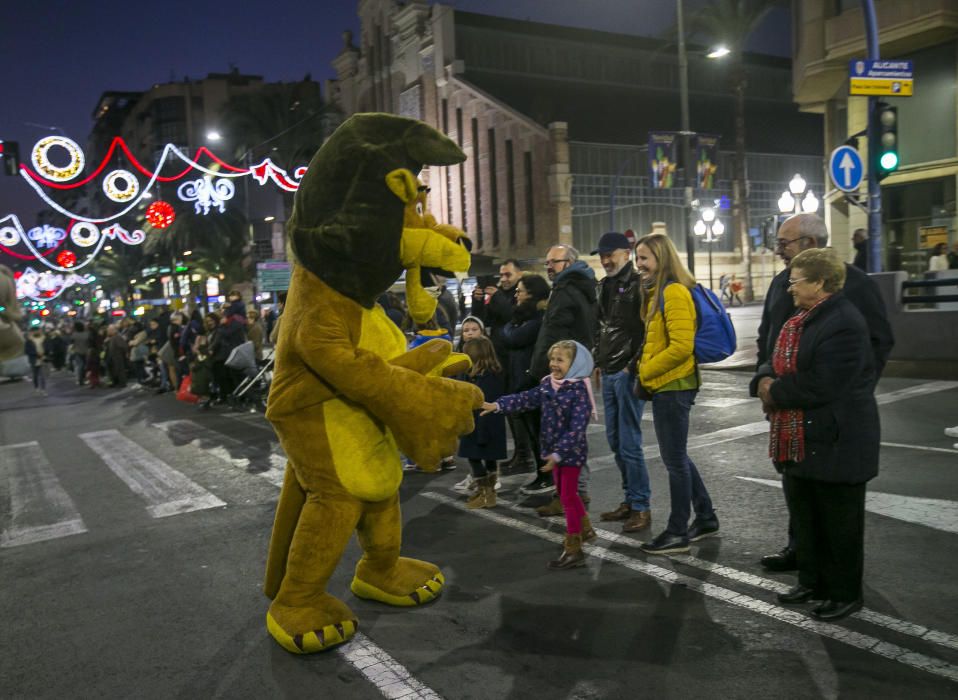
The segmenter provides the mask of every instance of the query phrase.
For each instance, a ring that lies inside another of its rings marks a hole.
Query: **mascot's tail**
[[[289,550],[306,497],[305,492],[300,485],[291,469],[287,466],[282,489],[278,501],[268,554],[264,588],[265,595],[272,600],[276,596],[285,575]]]

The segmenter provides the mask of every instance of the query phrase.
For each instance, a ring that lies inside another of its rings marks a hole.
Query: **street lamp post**
[[[820,201],[808,186],[807,182],[800,174],[796,174],[788,184],[788,188],[784,191],[778,201],[779,210],[783,214],[815,213],[819,209]]]
[[[690,230],[693,194],[693,173],[690,138],[689,93],[688,82],[688,63],[685,43],[684,28],[683,0],[676,0],[678,45],[679,79],[681,111],[681,130],[684,166],[684,228],[686,243],[688,269],[694,276],[695,268],[695,248],[694,239]]]
[[[708,245],[708,256],[710,289],[714,288],[712,250],[712,244],[716,241],[724,234],[725,226],[717,216],[715,209],[711,207],[706,207],[699,211],[699,218],[693,226],[693,232],[696,236],[703,237],[703,239]]]

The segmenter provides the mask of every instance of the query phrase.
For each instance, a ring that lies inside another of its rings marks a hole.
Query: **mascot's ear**
[[[414,200],[418,195],[419,182],[414,174],[407,169],[402,168],[393,170],[386,175],[385,181],[389,189],[404,203],[408,203]]]

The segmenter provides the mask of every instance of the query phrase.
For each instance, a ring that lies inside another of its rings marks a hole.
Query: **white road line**
[[[246,443],[220,432],[215,431],[192,420],[172,420],[152,425],[172,436],[187,440],[196,447],[234,466],[245,468],[249,466],[251,460],[246,457],[233,457],[227,444],[238,454],[248,453],[250,448]],[[280,447],[271,445],[269,459],[271,467],[267,470],[256,474],[278,487],[282,487],[287,459],[280,451]],[[203,445],[204,441],[215,443],[211,446]]]
[[[349,643],[338,648],[338,653],[377,687],[384,697],[397,700],[441,700],[441,696],[412,676],[410,672],[364,634],[357,632]]]
[[[958,454],[958,450],[954,449],[930,447],[917,445],[899,443],[885,442],[881,442],[882,446],[887,447],[902,448],[944,453],[951,454]]]
[[[225,506],[224,502],[116,430],[106,430],[80,434],[79,436],[126,485],[146,502],[148,511],[153,518],[167,517],[193,511]]]
[[[10,503],[10,511],[2,513],[3,530],[0,534],[0,548],[9,548],[78,534],[88,531],[72,500],[60,484],[51,464],[36,441],[14,445],[0,446],[0,474],[5,476],[0,485],[0,504]]]
[[[588,547],[588,556],[611,562],[670,584],[682,585],[707,597],[728,603],[821,636],[832,639],[880,656],[958,683],[958,666],[950,663],[877,638],[850,630],[836,624],[817,621],[795,610],[788,609],[640,560],[604,548]],[[563,543],[563,534],[547,531],[522,521],[485,509],[468,510],[463,502],[436,492],[425,491],[421,495],[449,506],[557,544]]]
[[[958,382],[954,381],[937,381],[933,382],[927,382],[914,386],[894,391],[876,395],[876,400],[879,405],[890,403],[913,398],[922,397],[928,394],[958,388]]]
[[[949,500],[925,498],[878,492],[866,492],[865,509],[871,513],[952,533],[958,533],[958,502]],[[740,476],[734,478],[778,488],[782,486],[780,481]]]

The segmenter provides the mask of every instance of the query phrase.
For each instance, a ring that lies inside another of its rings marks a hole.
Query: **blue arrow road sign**
[[[829,171],[832,182],[840,190],[848,192],[857,190],[862,181],[864,172],[862,159],[857,150],[850,146],[844,145],[835,149],[830,156],[829,165]]]

